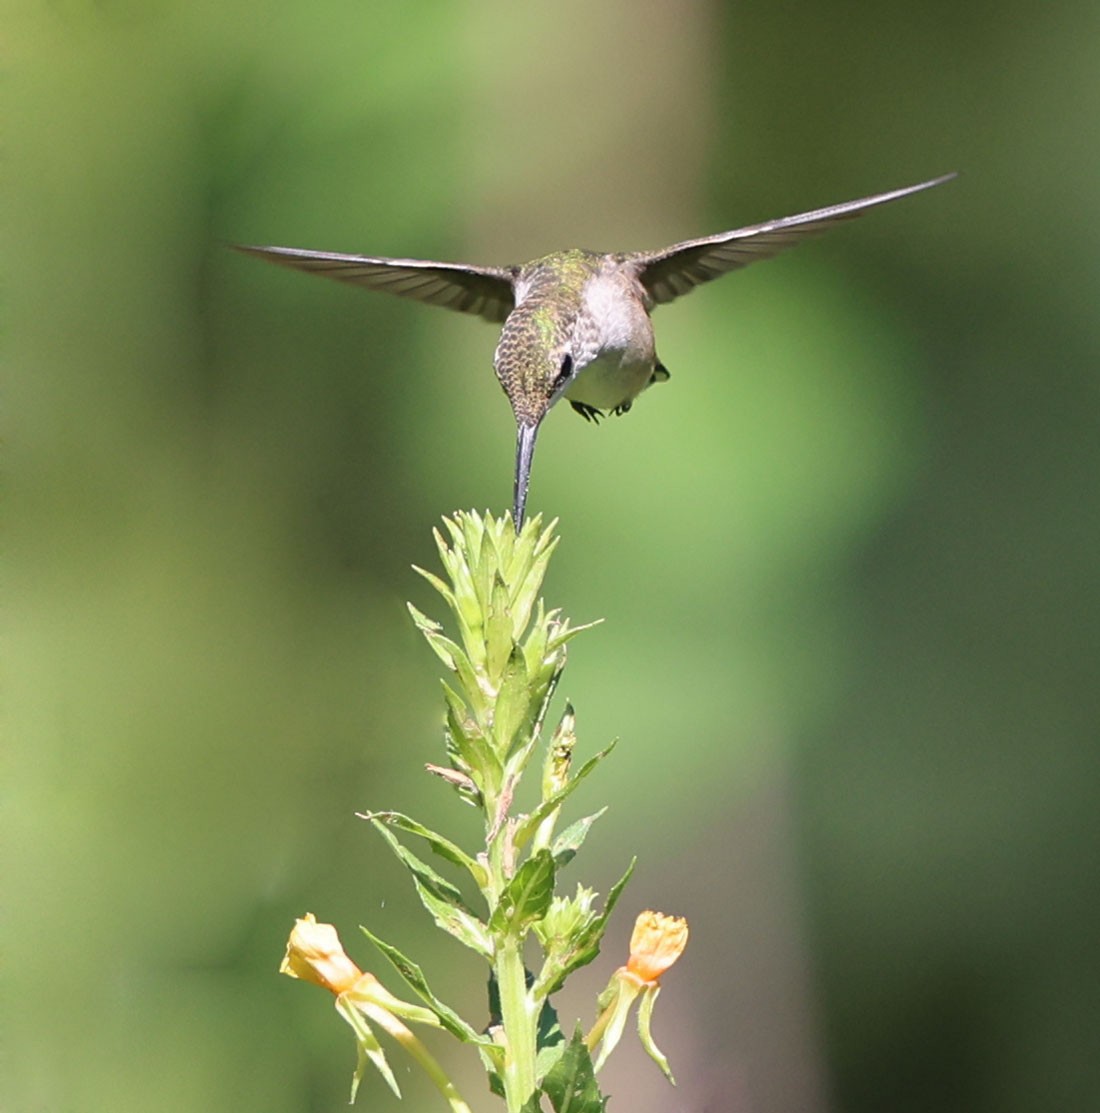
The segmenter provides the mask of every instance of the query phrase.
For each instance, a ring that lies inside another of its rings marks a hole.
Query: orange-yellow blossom
[[[664,972],[676,962],[686,947],[689,932],[686,919],[646,910],[637,917],[630,944],[630,954],[626,969],[645,983],[656,983]]]
[[[350,989],[363,978],[374,978],[370,974],[365,975],[346,954],[333,925],[318,923],[311,912],[297,920],[288,940],[286,953],[279,969],[280,973],[317,984],[338,996]]]

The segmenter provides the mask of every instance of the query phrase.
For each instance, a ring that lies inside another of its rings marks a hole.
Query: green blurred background
[[[959,171],[958,182],[876,212],[776,262],[725,279],[656,314],[660,351],[673,379],[597,430],[560,409],[542,432],[530,507],[561,518],[563,539],[546,594],[576,620],[608,619],[576,644],[563,688],[577,705],[582,749],[623,742],[580,806],[613,805],[572,870],[604,892],[633,852],[641,861],[599,963],[561,996],[562,1018],[592,1019],[592,997],[622,956],[634,913],[648,905],[689,916],[694,941],[663,993],[654,1028],[681,1081],[671,1092],[636,1045],[625,1044],[604,1075],[616,1109],[971,1113],[1100,1108],[1098,909],[1098,410],[1100,190],[1096,5],[863,4],[510,2],[61,0],[7,5],[6,254],[8,381],[4,1060],[4,1109],[50,1113],[337,1110],[346,1100],[353,1041],[321,994],[274,975],[293,916],[309,911],[338,924],[357,959],[393,980],[354,929],[362,921],[418,957],[447,999],[483,1022],[479,964],[428,929],[404,878],[353,811],[396,806],[470,838],[472,816],[421,768],[441,754],[436,661],[407,621],[403,600],[441,611],[409,564],[434,564],[430,527],[453,508],[509,505],[513,420],[490,370],[495,332],[482,322],[270,268],[224,249],[235,241],[510,264],[558,247],[645,248]],[[435,1041],[480,1110],[493,1107],[466,1055]],[[395,1055],[411,1109],[439,1107]],[[359,1108],[400,1108],[372,1077]]]

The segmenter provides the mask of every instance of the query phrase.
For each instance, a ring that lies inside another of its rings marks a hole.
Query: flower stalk
[[[451,612],[455,636],[410,604],[412,618],[450,675],[444,681],[444,763],[427,764],[428,772],[483,814],[484,847],[472,853],[418,821],[395,811],[363,813],[408,872],[421,903],[442,930],[487,961],[491,1007],[489,1022],[466,1020],[433,993],[421,969],[397,948],[362,929],[420,1001],[417,1005],[397,997],[347,957],[333,927],[306,916],[295,924],[281,971],[329,990],[356,1036],[359,1059],[352,1095],[368,1062],[400,1093],[373,1024],[421,1066],[455,1113],[470,1113],[448,1076],[408,1025],[438,1028],[477,1050],[488,1075],[490,1089],[504,1100],[508,1113],[603,1113],[606,1097],[600,1093],[595,1075],[619,1041],[629,1012],[636,1001],[641,1043],[671,1081],[668,1065],[648,1031],[661,976],[678,957],[687,941],[686,922],[652,912],[638,918],[628,960],[599,999],[600,1016],[588,1036],[564,1034],[549,1000],[566,979],[597,956],[608,921],[634,866],[632,862],[598,909],[596,892],[578,884],[572,897],[557,894],[559,875],[574,859],[603,808],[559,830],[559,819],[576,790],[611,753],[611,746],[576,767],[576,715],[568,703],[544,749],[538,803],[527,813],[516,808],[517,791],[540,747],[552,697],[565,665],[567,644],[581,631],[540,599],[543,577],[557,542],[553,526],[531,518],[517,536],[509,519],[458,513],[434,533],[444,576],[416,568],[440,595]],[[542,951],[534,970],[525,965],[532,936]],[[479,893],[474,902],[437,865]],[[432,863],[414,853],[409,844],[427,845]]]

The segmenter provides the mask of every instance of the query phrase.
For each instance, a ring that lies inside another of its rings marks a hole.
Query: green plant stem
[[[522,941],[512,937],[501,939],[497,952],[495,966],[500,998],[501,1020],[506,1042],[503,1079],[508,1113],[520,1113],[534,1092],[536,1085],[536,1061],[537,1009],[527,990],[525,968],[522,953]]]

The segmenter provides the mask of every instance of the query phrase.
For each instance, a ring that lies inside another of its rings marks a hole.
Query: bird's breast
[[[615,408],[629,402],[650,383],[656,360],[652,323],[632,279],[620,273],[595,275],[585,287],[573,345],[575,356],[583,366],[565,394],[568,399],[606,410]]]

